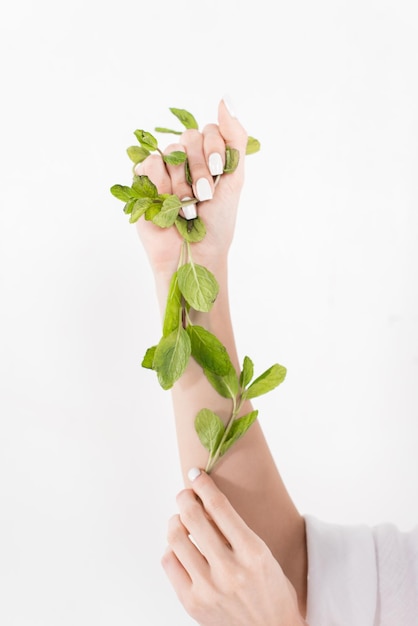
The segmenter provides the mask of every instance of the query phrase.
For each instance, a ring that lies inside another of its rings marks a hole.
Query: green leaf
[[[286,374],[286,368],[278,364],[275,364],[267,370],[254,381],[242,395],[243,398],[250,399],[264,394],[270,391],[279,385],[284,381]]]
[[[133,195],[139,198],[158,198],[158,192],[157,188],[154,184],[149,178],[150,177],[143,175],[138,176],[134,176],[132,185]]]
[[[139,219],[150,207],[153,203],[153,200],[150,198],[138,198],[135,202],[132,208],[130,219],[130,223],[134,223],[139,220]]]
[[[208,409],[200,410],[195,419],[195,429],[203,446],[209,451],[210,455],[213,455],[219,445],[225,430],[224,425],[218,415]]]
[[[219,376],[208,370],[204,370],[204,373],[207,379],[215,390],[223,397],[233,399],[237,396],[239,389],[239,384],[237,375],[234,367],[231,367],[227,374],[223,376]]]
[[[246,151],[246,155],[249,155],[255,153],[259,151],[261,147],[260,142],[256,139],[254,137],[248,136],[247,141]]]
[[[151,346],[153,347],[148,348],[143,358],[142,363],[141,362],[142,367],[149,369],[154,369],[153,365],[154,357],[156,349],[156,346]]]
[[[154,151],[158,149],[158,143],[156,138],[150,133],[143,130],[135,130],[134,133],[141,146],[146,150],[150,151]]]
[[[187,220],[179,215],[175,222],[175,226],[176,226],[181,236],[187,241],[191,243],[195,243],[201,241],[205,237],[206,233],[206,229],[203,221],[199,217],[189,220]]]
[[[162,204],[162,202],[158,202],[156,199],[153,204],[146,211],[144,216],[147,221],[153,221],[156,215],[160,212]]]
[[[141,163],[150,155],[150,151],[140,146],[129,146],[126,151],[129,157],[134,164]]]
[[[168,293],[163,324],[163,336],[167,336],[179,326],[181,309],[181,293],[178,286],[177,273],[176,271],[172,276]]]
[[[191,187],[193,184],[193,180],[191,174],[190,168],[188,160],[186,160],[185,163],[185,173],[186,181]]]
[[[176,116],[186,129],[198,129],[198,124],[196,120],[193,115],[189,112],[183,109],[174,108],[170,108],[170,111]]]
[[[233,423],[226,439],[223,443],[220,450],[220,456],[224,455],[231,446],[243,435],[244,435],[257,418],[258,413],[257,409],[244,416],[233,421]]]
[[[153,363],[153,367],[157,372],[159,382],[162,388],[166,390],[171,388],[176,381],[180,378],[187,366],[191,353],[190,340],[188,335],[182,326],[180,326],[166,337],[162,337],[155,351]]]
[[[213,274],[203,266],[189,262],[181,266],[178,271],[178,280],[180,289],[184,297],[191,307],[198,311],[207,312],[210,310],[219,292],[219,286]]]
[[[176,195],[171,195],[164,200],[160,211],[155,216],[152,220],[154,224],[163,228],[168,228],[174,224],[178,216],[179,211],[181,207],[181,202]]]
[[[204,369],[209,370],[220,376],[226,375],[232,366],[231,360],[225,347],[216,336],[201,326],[195,325],[189,325],[186,330],[190,338],[191,344],[191,354],[198,364]]]
[[[253,363],[249,357],[245,355],[243,363],[243,368],[240,375],[240,384],[242,388],[246,388],[249,383],[252,379],[254,374],[254,368]]]
[[[177,165],[181,164],[185,162],[187,158],[187,154],[185,152],[181,151],[173,151],[173,152],[163,156],[163,161],[168,164],[173,165]]]
[[[131,214],[133,206],[137,200],[136,198],[132,198],[132,199],[128,201],[125,205],[123,210],[125,214]]]
[[[162,127],[155,127],[154,131],[155,130],[157,132],[171,134],[177,135],[181,135],[183,131],[179,131],[166,128]]]
[[[126,186],[117,184],[113,185],[110,189],[111,194],[118,199],[123,200],[121,201],[127,202],[134,197],[131,187]]]
[[[238,150],[229,146],[226,146],[225,153],[225,162],[224,173],[232,173],[238,167],[239,159],[240,155]]]

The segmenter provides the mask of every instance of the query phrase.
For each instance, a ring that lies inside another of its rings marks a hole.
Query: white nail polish
[[[223,164],[221,155],[218,153],[212,153],[209,157],[208,162],[210,173],[214,176],[219,175],[223,173]]]
[[[201,474],[201,470],[199,468],[193,467],[195,468],[191,468],[188,472],[188,477],[191,482],[192,482]]]
[[[192,204],[185,206],[182,208],[185,219],[188,220],[195,219],[197,216],[196,206],[195,204]]]
[[[190,220],[195,218],[197,217],[196,204],[192,204],[182,207],[183,214],[186,220]],[[181,202],[183,202],[191,200],[191,198],[187,196],[187,197],[182,197]]]
[[[199,201],[204,201],[212,199],[213,196],[211,187],[209,181],[205,178],[201,178],[197,180],[195,185],[196,191],[196,195]]]
[[[231,98],[230,98],[229,94],[225,94],[223,98],[223,101],[231,117],[235,118],[237,117],[235,111],[234,107],[232,104]]]

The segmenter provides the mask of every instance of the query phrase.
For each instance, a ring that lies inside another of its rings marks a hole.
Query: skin
[[[187,473],[190,467],[205,468],[208,453],[199,442],[194,427],[194,418],[201,408],[208,407],[226,421],[230,413],[230,401],[220,396],[207,381],[200,367],[191,359],[183,376],[173,387],[172,396],[180,458],[185,484],[189,489],[178,496],[179,516],[170,521],[168,536],[169,548],[162,562],[184,606],[202,625],[224,624],[297,625],[306,613],[307,581],[307,558],[305,524],[282,480],[258,421],[247,432],[217,464],[211,475],[197,478],[193,486],[211,487],[202,493],[191,491]],[[219,294],[209,313],[192,312],[192,321],[205,327],[224,344],[237,370],[240,366],[230,313],[228,289],[228,256],[234,233],[240,195],[244,181],[245,152],[247,135],[239,121],[230,114],[223,100],[218,108],[218,124],[208,124],[202,131],[186,130],[175,144],[166,147],[166,153],[181,149],[187,153],[193,184],[192,188],[187,183],[183,166],[166,166],[161,157],[153,154],[135,168],[138,175],[147,175],[158,188],[159,193],[174,193],[181,198],[198,196],[200,179],[206,179],[213,194],[213,199],[197,202],[197,212],[204,221],[207,233],[203,241],[192,245],[193,262],[203,265],[215,275],[220,287]],[[182,240],[176,228],[162,229],[141,218],[137,223],[139,235],[147,253],[154,277],[160,310],[163,316],[171,276],[177,269]],[[210,154],[219,153],[224,161],[225,145],[238,149],[241,156],[238,167],[233,174],[222,175],[216,188],[208,166]],[[200,526],[205,547],[211,545],[211,533],[225,538],[217,558],[205,555],[206,567],[188,535],[199,536]],[[238,593],[233,585],[218,583],[230,579],[232,569],[241,586]],[[248,401],[242,408],[242,416],[252,410],[252,404]],[[213,602],[205,602],[205,593],[210,587]],[[255,558],[260,567],[250,569],[249,562]],[[191,555],[191,561],[180,558],[185,551]],[[196,568],[200,558],[202,565],[196,578]],[[240,543],[230,540],[238,534],[241,538]],[[265,615],[265,620],[257,621],[257,615]],[[298,612],[294,614],[296,597]],[[208,514],[213,521],[208,525]],[[258,595],[252,592],[257,587]]]

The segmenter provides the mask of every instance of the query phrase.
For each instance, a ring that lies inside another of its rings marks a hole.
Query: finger
[[[195,197],[201,202],[212,199],[214,191],[214,186],[213,179],[210,173],[205,157],[203,146],[203,137],[201,133],[194,129],[188,129],[181,135],[181,141],[188,155],[188,163],[191,176],[193,183],[193,189]]]
[[[189,530],[183,524],[179,515],[175,515],[169,520],[167,538],[168,544],[187,573],[192,581],[196,580],[204,576],[208,568],[207,562],[203,555],[191,539]]]
[[[230,102],[225,98],[220,101],[218,108],[218,123],[220,132],[226,144],[237,149],[245,155],[245,151],[248,137],[246,131],[236,117],[234,112],[231,108]]]
[[[189,479],[191,480],[193,491],[198,495],[202,502],[203,506],[218,528],[233,549],[237,549],[246,544],[254,534],[244,521],[232,506],[227,498],[218,488],[212,479],[208,474],[197,469],[193,468],[189,473]]]
[[[193,538],[199,548],[206,558],[210,565],[215,559],[226,558],[230,549],[229,545],[217,527],[213,520],[209,518],[201,502],[196,496],[193,490],[187,489],[180,492],[177,497],[177,502],[179,509],[181,522]]]
[[[177,195],[182,200],[191,200],[193,196],[193,192],[192,188],[186,179],[185,167],[184,163],[177,165],[166,164],[167,171],[171,179],[172,193]],[[183,208],[183,213],[186,219],[191,219],[197,216],[195,204],[189,204]],[[169,154],[175,151],[180,151],[185,153],[184,146],[181,144],[172,144],[165,149],[164,154]]]
[[[137,176],[146,175],[154,184],[157,188],[159,194],[172,194],[172,185],[170,176],[164,163],[161,156],[156,154],[152,154],[146,158],[143,162],[136,165],[134,171]]]
[[[244,166],[247,142],[248,137],[246,131],[236,117],[230,106],[226,99],[220,101],[218,108],[218,117],[219,129],[226,145],[227,145],[238,150],[240,156],[238,166],[234,173],[236,178],[240,176],[242,177],[244,172]]]
[[[180,601],[183,602],[185,597],[189,594],[192,584],[192,580],[175,554],[169,545],[162,557],[161,562],[162,566]]]
[[[161,559],[161,564],[163,567],[165,572],[169,578],[173,587],[186,589],[191,586],[192,580],[178,559],[170,546],[167,547]]]
[[[212,176],[216,176],[222,174],[225,166],[225,142],[219,131],[218,125],[212,124],[207,124],[203,130],[203,144],[206,161],[208,164],[209,170]]]

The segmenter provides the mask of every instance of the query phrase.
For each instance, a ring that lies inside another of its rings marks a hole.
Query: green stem
[[[219,444],[214,454],[210,455],[205,469],[206,473],[210,473],[215,465],[219,459],[222,447],[227,438],[232,427],[234,421],[238,415],[242,405],[242,401],[237,404],[236,398],[234,397],[232,398],[233,404],[233,409],[230,417],[226,425],[223,435]]]

